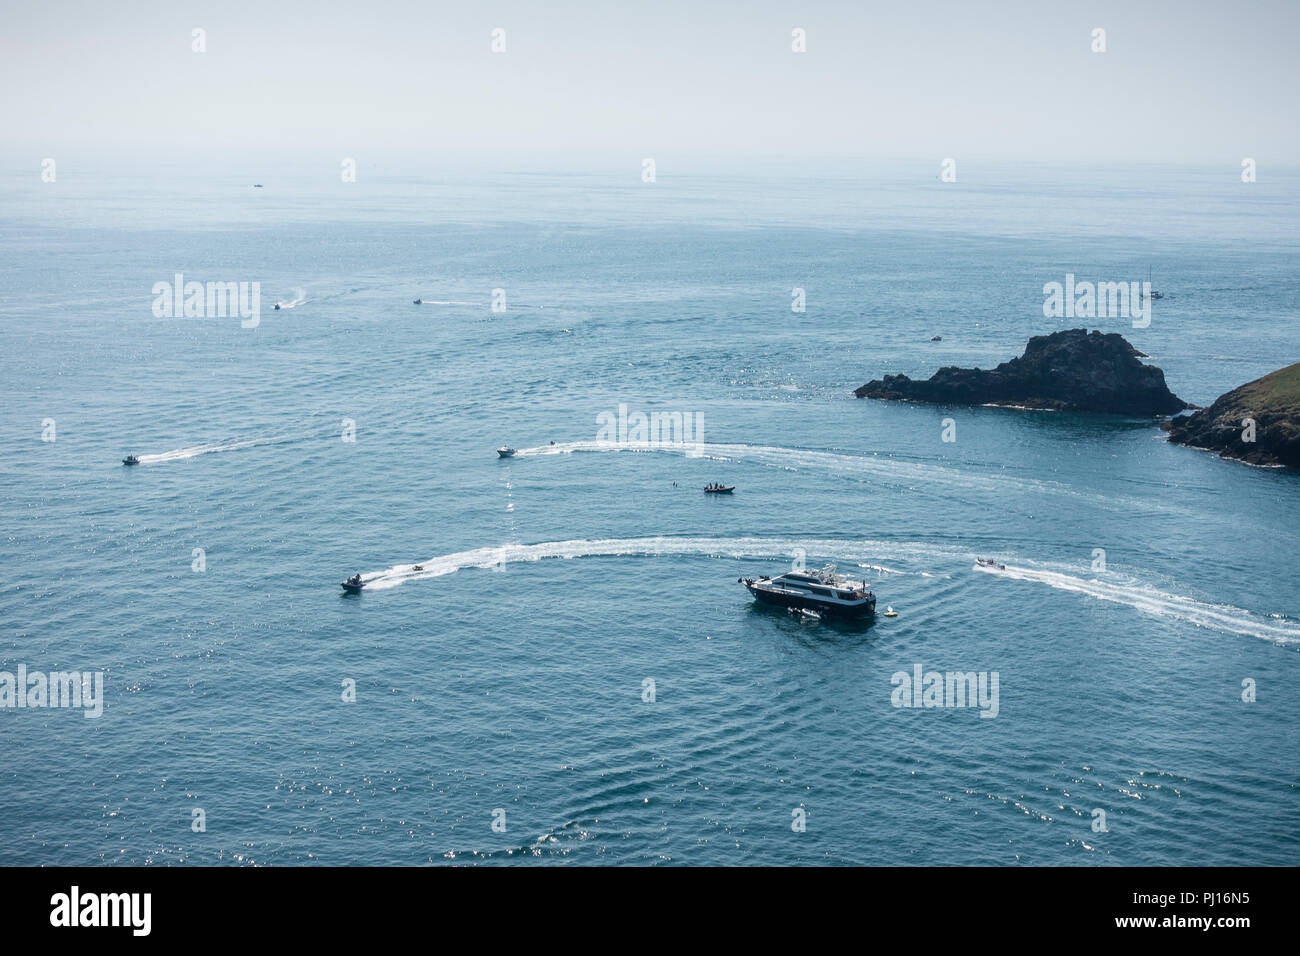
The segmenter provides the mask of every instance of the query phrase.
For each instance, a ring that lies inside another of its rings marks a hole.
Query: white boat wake
[[[857,567],[869,570],[874,570],[882,574],[893,574],[916,575],[923,577],[933,577],[932,573],[925,571],[909,571],[876,564],[864,563],[859,563]]]
[[[894,560],[925,559],[959,560],[970,556],[967,550],[926,544],[883,541],[785,538],[775,539],[747,538],[648,537],[623,539],[577,540],[531,544],[508,544],[465,551],[423,560],[419,572],[410,564],[362,574],[366,590],[384,590],[417,580],[438,577],[468,568],[497,568],[515,562],[599,556],[639,556],[712,555],[737,558],[803,558],[811,565],[823,560],[856,560],[864,555],[887,556]]]
[[[1138,584],[1125,584],[1094,578],[1088,579],[1056,571],[1013,566],[998,568],[976,564],[973,570],[1015,580],[1028,581],[1106,601],[1127,605],[1141,612],[1158,617],[1178,620],[1198,626],[1229,633],[1252,636],[1283,645],[1300,644],[1300,622],[1279,616],[1266,616],[1229,605],[1208,604],[1191,598],[1167,593]]]
[[[313,437],[316,433],[294,435],[285,435],[229,442],[220,442],[183,447],[160,453],[139,455],[138,460],[139,465],[148,465],[165,463],[193,458],[197,456],[245,449],[257,446],[277,444]]]
[[[803,538],[722,538],[661,536],[655,537],[560,541],[529,544],[508,543],[429,558],[415,564],[405,564],[361,574],[367,592],[391,589],[407,583],[439,577],[465,569],[502,569],[509,563],[589,557],[698,555],[732,558],[801,558],[811,566],[827,560],[845,561],[894,573],[919,573],[863,562],[864,557],[931,566],[940,561],[965,563],[973,558],[968,548],[913,542]],[[1283,645],[1300,644],[1300,622],[1281,617],[1269,617],[1231,606],[1209,604],[1136,584],[1126,584],[1082,578],[1062,572],[1011,566],[999,569],[976,564],[972,569],[1010,579],[1040,583],[1093,598],[1126,605],[1140,612],[1227,633],[1252,636]]]
[[[301,288],[295,288],[293,291],[295,297],[289,301],[281,301],[276,303],[276,307],[280,310],[292,309],[306,302],[305,290]]]
[[[742,461],[792,471],[814,468],[834,474],[881,479],[900,485],[932,483],[1001,495],[1011,486],[1018,489],[1091,500],[1109,508],[1121,502],[1146,510],[1160,506],[1156,503],[1078,490],[1060,483],[1006,474],[980,474],[961,469],[882,456],[851,455],[831,452],[738,443],[699,443],[580,441],[557,443],[519,450],[514,457],[525,458],[580,453],[618,452],[641,453],[666,453],[719,461]]]

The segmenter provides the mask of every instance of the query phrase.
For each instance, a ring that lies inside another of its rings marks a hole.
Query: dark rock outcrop
[[[913,381],[905,375],[888,375],[854,390],[857,397],[962,405],[998,405],[1099,412],[1140,416],[1170,415],[1191,407],[1168,391],[1162,370],[1139,361],[1141,354],[1119,334],[1073,329],[1031,338],[1022,356],[1003,363],[993,370],[942,368],[926,381]]]
[[[1224,394],[1207,408],[1173,419],[1161,426],[1168,431],[1170,441],[1217,452],[1220,456],[1258,465],[1283,465],[1300,469],[1300,362],[1276,371]]]

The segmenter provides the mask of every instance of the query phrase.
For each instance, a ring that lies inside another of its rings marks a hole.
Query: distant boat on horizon
[[[1147,287],[1149,291],[1148,298],[1151,300],[1162,299],[1164,296],[1162,292],[1154,290],[1151,286],[1152,280],[1152,273],[1149,265]]]

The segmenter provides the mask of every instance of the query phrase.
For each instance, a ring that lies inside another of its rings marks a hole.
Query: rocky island
[[[961,405],[993,405],[1096,412],[1138,416],[1170,415],[1193,407],[1168,391],[1162,370],[1139,361],[1146,357],[1117,333],[1105,334],[1080,328],[1031,337],[1022,356],[1002,363],[992,370],[943,367],[926,381],[915,381],[904,375],[889,375],[855,389],[856,397]]]
[[[1300,467],[1300,362],[1271,373],[1224,394],[1211,405],[1190,415],[1177,417],[1162,425],[1173,442],[1216,452],[1222,457],[1257,465]]]

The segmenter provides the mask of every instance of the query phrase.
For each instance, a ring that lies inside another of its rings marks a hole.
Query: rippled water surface
[[[1296,176],[1244,187],[1230,170],[965,169],[960,185],[883,169],[666,177],[653,186],[602,174],[503,174],[452,182],[376,175],[374,182],[60,172],[59,185],[0,179],[0,507],[0,669],[104,671],[105,709],[97,721],[68,710],[0,709],[0,863],[404,863],[529,860],[580,863],[1294,864],[1299,861],[1300,477],[1168,445],[1152,420],[856,401],[850,390],[887,372],[927,375],[942,365],[993,367],[1060,323],[1042,317],[1042,284],[1063,278],[1146,279],[1165,292],[1145,330],[1111,318],[1087,324],[1124,334],[1164,370],[1172,391],[1196,404],[1300,357]],[[757,608],[737,577],[779,573],[797,554],[865,577],[898,616],[855,628]],[[154,318],[152,288],[179,273],[188,280],[261,282],[261,321]],[[998,710],[894,707],[892,675],[923,670],[998,672]],[[701,447],[612,447],[599,436],[598,415],[630,410],[689,412],[703,421]],[[371,586],[343,597],[337,582],[359,571]],[[700,494],[715,479],[738,486],[730,498]],[[807,312],[791,312],[792,288],[806,289]]]

